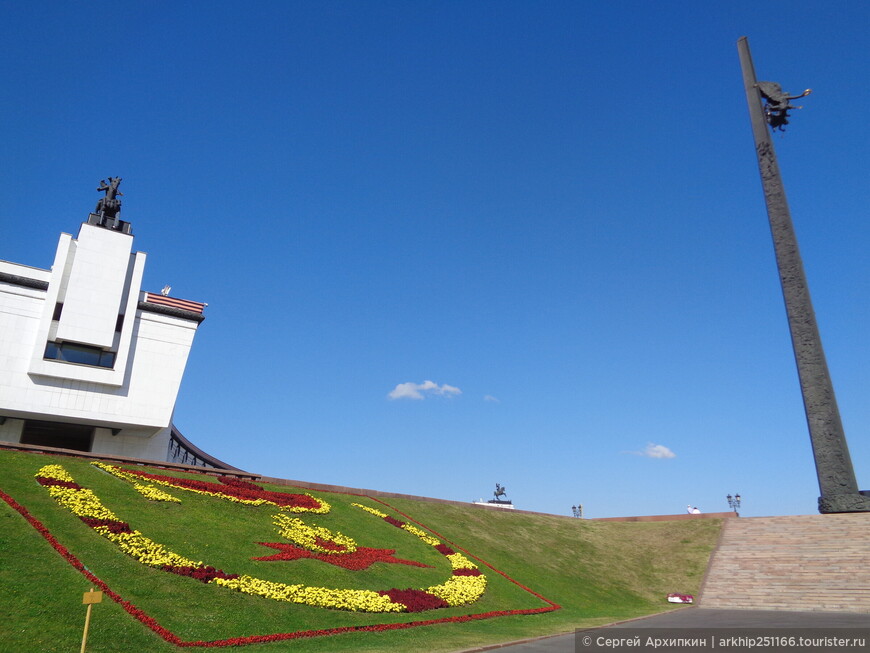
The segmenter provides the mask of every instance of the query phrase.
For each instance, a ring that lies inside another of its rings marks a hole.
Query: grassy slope
[[[282,651],[453,651],[489,643],[555,633],[669,609],[664,596],[673,591],[696,593],[721,524],[716,520],[638,523],[598,522],[504,512],[394,498],[387,503],[563,607],[559,611],[536,615],[511,616],[460,624],[441,624],[392,632],[351,634],[244,647],[250,653]],[[111,587],[125,587],[124,596],[159,617],[159,621],[185,638],[219,637],[369,623],[370,616],[284,604],[233,593],[143,567],[125,557],[66,512],[61,511],[31,477],[41,465],[58,461],[124,515],[136,516],[134,526],[181,551],[188,547],[229,563],[226,569],[254,574],[249,550],[240,552],[219,533],[222,519],[235,519],[238,528],[255,541],[259,519],[228,505],[184,494],[184,511],[163,503],[148,514],[138,509],[142,502],[129,487],[78,460],[0,451],[0,487],[22,503],[78,555]],[[86,580],[53,550],[36,531],[4,503],[0,502],[0,609],[7,617],[0,628],[0,649],[20,651],[77,651],[84,615],[80,594],[89,588]],[[167,651],[175,649],[130,617],[113,601],[95,606],[88,651]],[[317,492],[333,504],[333,512],[317,521],[328,527],[353,533],[366,532],[366,545],[396,548],[395,530],[349,508],[345,497]],[[473,611],[455,608],[419,615],[422,619],[493,610],[541,607],[542,603],[489,570],[490,587]],[[341,587],[344,572],[314,561],[299,561],[283,568],[289,582],[298,579]],[[354,573],[357,586],[382,587],[407,571],[409,586],[428,574],[437,583],[440,571],[390,567]],[[427,553],[409,546],[404,556],[418,559]]]

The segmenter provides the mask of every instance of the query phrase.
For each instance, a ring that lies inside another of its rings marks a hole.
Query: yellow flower
[[[55,464],[44,466],[34,475],[38,477],[51,478],[57,480],[69,482],[74,482],[72,477],[62,466]]]
[[[443,584],[430,587],[425,590],[430,593],[440,597],[450,605],[455,606],[469,604],[479,599],[485,591],[487,582],[485,575],[477,576],[453,576]]]
[[[395,603],[387,597],[370,590],[335,589],[298,585],[290,585],[262,580],[247,575],[232,579],[214,578],[213,583],[245,593],[267,597],[272,599],[321,607],[354,611],[377,612],[401,612],[406,609],[403,604]]]
[[[475,569],[478,567],[460,553],[453,553],[453,554],[446,556],[451,563],[452,569]]]
[[[155,501],[170,502],[181,502],[179,499],[153,486],[134,483],[134,488],[147,499]]]
[[[358,503],[352,503],[351,505],[362,509],[370,513],[379,517],[383,518],[387,516],[387,514],[380,511],[374,508],[369,507]]]
[[[302,520],[282,514],[273,515],[275,525],[279,527],[279,533],[286,538],[309,550],[327,554],[344,554],[351,553],[357,550],[357,544],[353,539],[340,533],[335,533],[323,527],[311,526],[306,525]],[[330,549],[317,544],[317,538],[344,546],[341,550]]]
[[[408,523],[404,523],[402,526],[403,529],[415,535],[424,542],[432,546],[437,546],[442,543],[437,539],[431,536],[424,531]]]

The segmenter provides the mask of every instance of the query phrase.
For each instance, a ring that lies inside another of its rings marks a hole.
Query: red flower
[[[233,477],[221,476],[217,479],[225,485],[257,491],[261,491],[264,489],[253,483]]]
[[[81,488],[81,486],[74,482],[39,476],[36,478],[37,482],[44,486],[58,486],[77,490]]]
[[[164,565],[162,569],[168,572],[183,576],[191,577],[204,583],[208,583],[215,578],[230,579],[238,578],[238,574],[228,574],[211,566],[200,566],[196,567],[190,566],[178,566]]]
[[[275,549],[282,552],[276,555],[252,558],[261,561],[272,561],[306,559],[313,559],[329,563],[350,570],[355,571],[367,569],[376,562],[394,563],[422,567],[431,567],[422,563],[410,560],[400,559],[393,556],[395,549],[380,549],[364,547],[358,547],[355,552],[344,554],[329,554],[314,552],[286,543],[270,543],[260,542],[259,544]]]
[[[401,590],[393,588],[387,591],[379,591],[378,594],[389,597],[394,602],[404,604],[407,608],[408,612],[418,612],[446,607],[450,607],[448,603],[439,597],[422,590],[410,589]]]
[[[343,551],[347,548],[345,545],[334,542],[330,540],[326,540],[318,536],[315,536],[315,545],[321,548],[334,551]]]
[[[180,478],[148,473],[142,471],[125,468],[123,471],[140,477],[164,482],[176,487],[207,492],[234,498],[248,500],[266,500],[280,506],[296,507],[311,509],[318,509],[322,505],[315,498],[307,495],[268,491],[253,484],[242,481],[232,482],[215,483],[192,479]]]
[[[106,526],[111,533],[130,533],[132,530],[128,523],[116,520],[85,517],[80,517],[81,520],[93,528],[100,526]]]

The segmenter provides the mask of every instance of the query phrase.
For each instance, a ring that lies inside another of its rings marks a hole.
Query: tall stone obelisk
[[[817,325],[794,229],[771,137],[770,130],[746,37],[742,37],[737,43],[761,178],[802,393],[820,489],[818,508],[820,513],[833,513],[870,511],[870,498],[859,492]]]

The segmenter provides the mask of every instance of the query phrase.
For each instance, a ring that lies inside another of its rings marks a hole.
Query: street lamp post
[[[741,497],[739,493],[732,497],[729,493],[726,498],[730,507],[736,514],[741,504]]]

